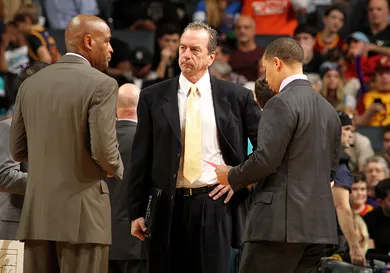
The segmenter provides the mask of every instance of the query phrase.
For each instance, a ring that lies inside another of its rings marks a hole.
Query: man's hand
[[[145,237],[144,233],[148,230],[147,229],[145,225],[145,221],[144,217],[141,217],[137,219],[132,221],[131,224],[131,235],[132,235],[143,241],[144,241]]]
[[[209,196],[214,198],[212,199],[215,200],[216,200],[228,192],[228,194],[225,200],[224,199],[224,203],[228,203],[232,196],[234,192],[232,190],[230,185],[224,186],[226,185],[218,185],[214,190],[209,193]]]
[[[361,245],[357,245],[355,246],[350,246],[350,250],[349,250],[351,261],[351,262],[353,265],[362,266],[366,266],[366,261],[363,249],[359,246]]]
[[[219,184],[224,185],[229,185],[228,178],[228,173],[231,168],[232,168],[231,166],[221,165],[216,168],[217,179]]]

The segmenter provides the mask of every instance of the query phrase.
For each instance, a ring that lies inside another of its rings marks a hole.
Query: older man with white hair
[[[367,204],[369,204],[375,208],[379,206],[378,205],[375,194],[375,187],[380,181],[389,177],[389,167],[386,161],[383,157],[379,156],[373,156],[368,158],[365,165],[364,170],[368,187],[368,193]]]

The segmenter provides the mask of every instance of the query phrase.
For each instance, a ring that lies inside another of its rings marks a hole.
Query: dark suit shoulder
[[[162,95],[162,97],[165,93],[167,88],[171,88],[173,86],[177,86],[178,88],[178,77],[176,77],[174,78],[165,80],[149,86],[145,88],[142,89],[142,91],[146,97],[152,94],[158,96]]]

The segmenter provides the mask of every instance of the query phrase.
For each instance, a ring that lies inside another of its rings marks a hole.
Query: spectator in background
[[[376,201],[375,188],[376,186],[379,182],[380,181],[389,177],[389,168],[387,164],[386,160],[379,156],[373,156],[368,159],[365,166],[364,171],[368,187],[368,191],[367,204],[369,204],[375,208],[378,206],[377,199]]]
[[[384,129],[383,138],[384,143],[383,144],[384,152],[379,154],[382,156],[387,162],[389,167],[390,165],[390,126],[386,126]]]
[[[225,40],[227,35],[232,32],[235,24],[240,14],[241,10],[241,5],[240,1],[236,0],[200,0],[193,15],[193,20],[198,21],[205,22],[219,32],[219,39]]]
[[[39,25],[38,17],[39,18],[37,9],[32,5],[26,6],[19,10],[19,11],[15,16],[14,20],[19,31],[26,36],[27,42],[29,49],[29,54],[30,62],[37,61],[45,62],[49,64],[57,62],[60,56],[54,38],[50,36],[49,32],[43,27]]]
[[[248,81],[255,81],[258,77],[258,62],[262,57],[265,49],[259,48],[255,42],[255,24],[254,20],[250,17],[246,16],[241,16],[237,21],[235,28],[235,33],[237,40],[238,44],[238,48],[231,54],[230,60],[230,64],[234,72],[238,73],[246,77]]]
[[[319,68],[324,59],[320,52],[314,48],[316,41],[315,42],[316,30],[312,26],[305,24],[301,24],[297,26],[294,32],[294,36],[303,49],[304,51],[304,62],[303,69],[304,73],[314,73],[319,74]]]
[[[350,195],[351,204],[353,211],[361,216],[364,216],[369,212],[373,210],[373,207],[369,204],[365,203],[367,202],[367,191],[368,187],[364,175],[358,174],[354,174],[354,178]]]
[[[12,21],[15,15],[22,6],[31,4],[34,2],[31,0],[0,0],[0,21],[6,24]]]
[[[356,131],[356,127],[358,116],[356,110],[348,106],[343,105],[339,105],[336,109],[342,111],[349,115],[352,120],[353,140],[352,138],[351,146],[345,150],[347,154],[351,157],[350,166],[353,171],[364,171],[364,165],[369,157],[374,156],[374,152],[369,138],[363,135]]]
[[[173,24],[167,23],[157,28],[157,45],[154,56],[152,70],[156,71],[157,75],[162,79],[167,79],[172,78],[180,74],[180,68],[178,62],[178,51],[180,43],[180,38],[181,32],[180,28]]]
[[[24,35],[17,31],[16,27],[14,23],[8,23],[5,28],[5,32],[1,35],[0,54],[0,70],[4,72],[9,72],[18,75],[22,69],[24,69],[29,64],[28,51],[28,47]]]
[[[272,98],[275,94],[269,86],[265,78],[266,77],[259,77],[256,81],[254,92],[255,94],[255,98],[258,103],[259,104],[261,109],[263,109],[268,101],[268,100]]]
[[[233,72],[231,67],[227,62],[215,60],[211,66],[209,67],[209,71],[211,75],[219,79],[235,83],[244,86],[247,81],[245,77]]]
[[[336,107],[344,102],[344,95],[343,82],[339,67],[336,63],[328,62],[324,62],[320,67],[320,75],[322,79],[322,83],[321,94],[325,99],[335,107]]]
[[[311,73],[305,73],[305,74],[307,77],[309,82],[311,83],[314,90],[319,93],[321,92],[322,85],[322,81],[321,78],[319,74]]]
[[[389,13],[389,5],[390,5],[388,0],[369,0],[368,7],[368,19],[369,27],[362,31],[369,37],[371,43],[373,43],[379,46],[390,46],[390,26],[388,21]]]
[[[72,18],[79,14],[99,15],[99,10],[98,5],[96,0],[77,0],[73,1],[55,0],[44,0],[45,8],[50,28],[59,29],[65,29]]]
[[[251,17],[255,21],[256,25],[255,34],[260,35],[286,35],[293,36],[294,29],[296,28],[297,24],[296,14],[292,5],[303,1],[297,0],[282,0],[278,1],[266,0],[245,0],[244,3],[241,14]]]
[[[132,83],[136,85],[140,90],[148,86],[156,83],[161,81],[162,79],[158,77],[157,73],[151,69],[152,67],[152,62],[153,58],[152,54],[148,48],[142,47],[138,47],[133,50],[130,57],[130,71],[122,75],[124,76],[117,77],[118,85],[122,85],[126,83]]]
[[[111,59],[109,63],[109,66],[106,71],[107,74],[116,79],[124,76],[131,71],[131,62],[130,64],[131,53],[132,53],[129,45],[125,42],[112,36],[110,43],[113,49],[113,53],[111,55]]]
[[[367,225],[370,239],[374,242],[370,244],[373,244],[376,251],[381,254],[388,255],[390,252],[390,238],[389,234],[390,226],[390,179],[384,179],[378,183],[378,184],[375,188],[376,195],[378,200],[379,207],[368,213],[363,217]]]
[[[324,26],[323,30],[316,35],[316,43],[313,49],[320,52],[324,55],[327,54],[328,50],[335,48],[339,48],[346,51],[347,46],[343,40],[338,33],[341,28],[342,28],[344,23],[345,13],[340,4],[333,4],[326,9],[323,19]]]
[[[377,64],[375,72],[375,78],[376,82],[375,84],[376,90],[372,90],[363,94],[358,103],[357,108],[358,112],[361,116],[361,124],[373,126],[385,126],[390,125],[390,62],[390,58],[386,56],[380,58]]]

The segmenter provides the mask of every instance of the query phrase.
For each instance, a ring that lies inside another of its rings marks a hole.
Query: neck
[[[335,36],[337,34],[332,32],[328,29],[326,27],[322,33],[322,37],[321,37],[323,41],[327,42],[333,40],[333,39]]]
[[[252,38],[251,40],[244,42],[240,42],[238,43],[238,47],[240,51],[247,52],[255,50],[257,45],[256,44],[254,40]]]
[[[89,60],[88,54],[87,54],[83,51],[77,48],[71,48],[67,49],[67,51],[68,53],[72,53],[77,54],[83,57],[91,63],[90,58]]]
[[[370,27],[372,34],[375,35],[382,31],[388,26],[388,22],[386,20],[386,22],[375,24],[371,24]]]
[[[126,119],[137,120],[137,117],[136,110],[130,109],[117,109],[117,115],[118,119]]]
[[[365,204],[359,204],[361,205],[357,204],[354,204],[352,207],[353,211],[358,214],[362,212],[365,208]]]
[[[197,73],[193,75],[189,75],[182,72],[184,77],[193,84],[195,84],[197,82],[204,76],[207,71],[207,68],[206,70],[197,72]]]

